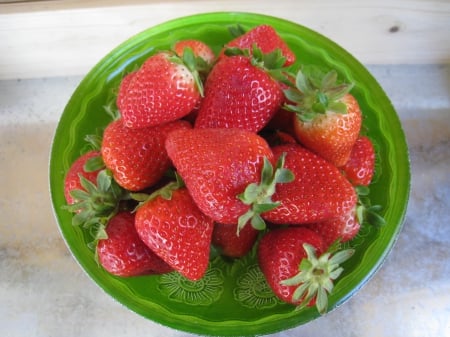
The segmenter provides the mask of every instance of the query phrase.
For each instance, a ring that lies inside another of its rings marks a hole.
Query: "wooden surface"
[[[450,0],[333,0],[315,1],[311,0],[271,1],[211,1],[203,0],[183,1],[179,0],[163,1],[133,1],[123,2],[114,0],[78,1],[46,1],[0,3],[0,79],[83,75],[114,47],[133,35],[149,27],[177,17],[210,11],[244,11],[273,15],[299,23],[319,32],[333,40],[349,51],[364,64],[437,64],[450,63]]]

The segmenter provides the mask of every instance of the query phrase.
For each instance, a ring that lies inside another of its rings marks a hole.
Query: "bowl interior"
[[[84,136],[88,134],[100,133],[110,119],[104,108],[105,104],[113,102],[119,84],[123,76],[134,69],[156,50],[169,48],[177,39],[194,38],[207,42],[216,52],[232,37],[227,30],[229,26],[240,24],[246,29],[264,23],[272,25],[285,40],[298,57],[295,67],[301,64],[311,64],[336,69],[342,78],[356,83],[352,92],[358,100],[364,115],[363,127],[369,137],[374,141],[377,153],[376,175],[371,186],[370,199],[372,204],[381,204],[387,225],[380,229],[363,226],[359,235],[348,244],[356,249],[356,254],[344,265],[345,271],[336,284],[329,303],[329,311],[341,304],[357,291],[375,272],[381,265],[400,232],[408,200],[410,179],[408,153],[404,135],[397,114],[381,87],[365,68],[349,53],[325,37],[303,26],[277,18],[249,13],[207,13],[177,19],[151,28],[129,39],[108,54],[87,74],[73,94],[62,115],[55,134],[51,152],[49,176],[52,201],[56,218],[61,232],[72,254],[89,276],[106,292],[130,309],[145,317],[176,329],[207,335],[267,334],[302,324],[318,317],[315,309],[310,308],[295,312],[292,306],[282,303],[274,298],[257,268],[254,253],[237,261],[229,261],[219,258],[212,261],[207,276],[196,284],[188,282],[174,273],[162,276],[147,276],[128,278],[114,277],[98,267],[86,244],[89,240],[89,234],[71,226],[71,214],[61,208],[65,203],[63,191],[64,176],[70,165],[86,148]]]

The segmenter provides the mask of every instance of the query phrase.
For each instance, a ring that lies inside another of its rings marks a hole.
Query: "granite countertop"
[[[66,102],[82,77],[56,77],[37,79],[0,81],[0,270],[0,330],[3,336],[165,336],[183,337],[192,335],[164,327],[145,319],[130,311],[103,292],[87,276],[72,257],[61,236],[52,213],[48,189],[48,160],[53,132]],[[382,85],[398,111],[409,144],[412,176],[410,201],[403,229],[384,265],[368,283],[346,303],[318,320],[272,336],[392,336],[450,336],[450,128],[450,65],[381,66],[367,65],[369,69]]]

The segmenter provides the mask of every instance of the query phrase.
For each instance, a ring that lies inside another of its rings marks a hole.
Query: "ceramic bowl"
[[[231,37],[227,27],[238,24],[247,29],[263,23],[272,25],[297,55],[297,64],[311,64],[336,69],[341,77],[355,84],[352,92],[359,102],[364,115],[363,126],[375,144],[377,155],[376,174],[370,188],[370,201],[383,206],[382,214],[387,224],[380,229],[363,226],[357,237],[346,245],[356,249],[355,255],[344,264],[345,271],[337,281],[333,292],[329,299],[329,311],[344,303],[366,283],[381,266],[400,233],[409,195],[410,177],[408,153],[404,135],[398,116],[382,88],[362,64],[341,47],[329,39],[299,24],[278,18],[250,13],[221,12],[202,14],[179,18],[148,29],[124,42],[107,55],[84,77],[65,107],[55,133],[51,154],[49,173],[51,195],[54,211],[59,228],[68,247],[80,266],[100,288],[128,308],[142,316],[171,328],[204,335],[259,335],[272,333],[304,324],[319,317],[315,307],[295,311],[293,306],[280,302],[271,292],[258,268],[254,254],[232,262],[219,258],[213,261],[204,279],[195,283],[187,281],[175,273],[158,276],[146,276],[123,278],[110,275],[96,264],[92,251],[86,246],[90,235],[71,225],[71,214],[61,208],[65,203],[63,188],[64,176],[72,162],[85,150],[85,135],[100,132],[110,120],[103,106],[113,100],[122,77],[142,63],[146,58],[157,50],[169,48],[174,41],[187,38],[196,38],[208,43],[217,52]]]

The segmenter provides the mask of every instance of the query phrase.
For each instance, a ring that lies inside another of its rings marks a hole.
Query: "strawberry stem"
[[[131,198],[139,203],[134,210],[135,211],[143,205],[159,196],[169,201],[172,197],[172,193],[173,191],[185,186],[184,182],[180,176],[175,172],[176,181],[170,182],[164,186],[150,194],[142,193],[130,193]]]

